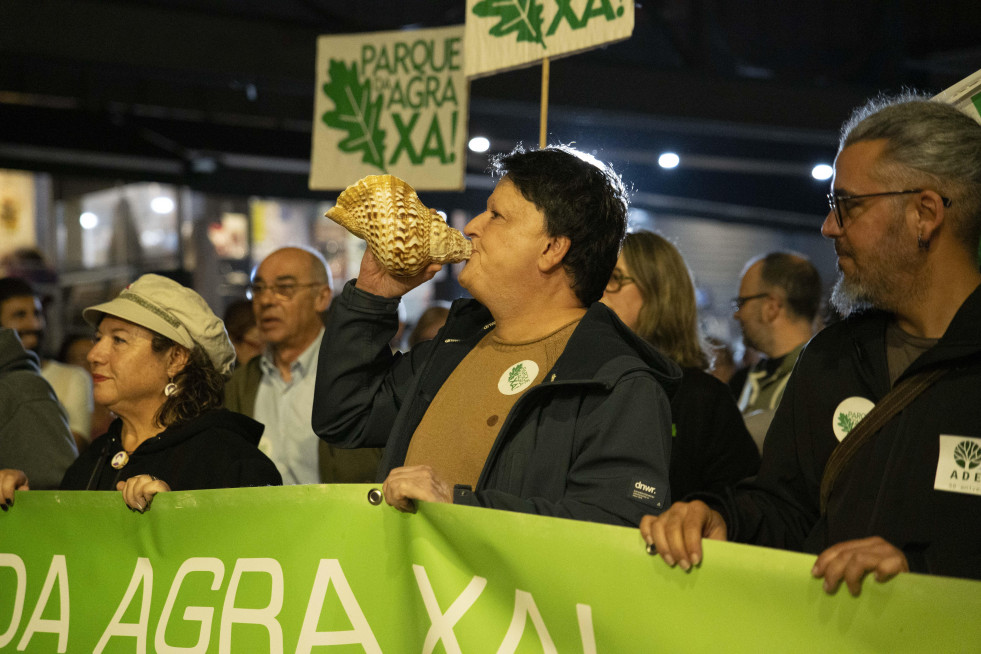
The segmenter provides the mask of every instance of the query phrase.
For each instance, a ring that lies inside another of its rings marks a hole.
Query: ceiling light
[[[470,139],[468,146],[471,151],[478,153],[486,152],[490,146],[489,140],[486,137],[478,136]]]
[[[172,212],[175,206],[174,202],[170,197],[164,196],[159,196],[152,199],[150,203],[151,208],[155,213],[162,214],[166,214]]]
[[[658,159],[658,164],[663,168],[669,169],[677,167],[680,162],[680,157],[676,153],[670,152],[665,152],[660,155]]]
[[[830,179],[833,174],[833,167],[827,164],[819,164],[814,166],[811,172],[812,177],[816,180],[822,181]]]
[[[98,217],[95,213],[86,211],[81,214],[79,218],[80,226],[84,229],[89,230],[95,228],[98,224]]]

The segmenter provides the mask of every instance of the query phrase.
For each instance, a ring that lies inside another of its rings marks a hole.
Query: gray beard
[[[853,313],[874,307],[874,302],[867,290],[857,285],[850,284],[839,268],[837,279],[831,295],[830,301],[834,307],[843,318]]]

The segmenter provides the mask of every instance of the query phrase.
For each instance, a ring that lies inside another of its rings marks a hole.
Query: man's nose
[[[486,219],[487,211],[485,211],[472,218],[464,227],[463,232],[468,238],[471,238],[478,234],[479,228],[483,225],[482,221]]]
[[[841,235],[842,231],[838,225],[837,218],[834,212],[829,210],[821,227],[821,234],[826,238],[834,238]]]

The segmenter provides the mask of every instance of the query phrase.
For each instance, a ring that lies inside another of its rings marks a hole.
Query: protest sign
[[[949,103],[961,110],[981,124],[981,70],[979,70],[936,95],[933,99]]]
[[[390,173],[405,180],[417,190],[456,190],[463,189],[469,89],[463,70],[463,26],[445,28],[320,37],[318,41],[316,93],[309,186],[313,189],[340,190],[367,175]]]
[[[634,27],[634,0],[468,0],[466,19],[466,77],[475,77],[533,64],[543,59],[569,55],[629,37]]]

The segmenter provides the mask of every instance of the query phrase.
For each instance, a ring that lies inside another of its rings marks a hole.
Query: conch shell
[[[336,205],[324,214],[367,242],[368,246],[387,271],[400,276],[409,276],[419,273],[431,263],[452,263],[468,259],[472,252],[472,244],[461,232],[451,227],[435,212],[426,207],[409,184],[393,175],[366,176],[339,194]]]

